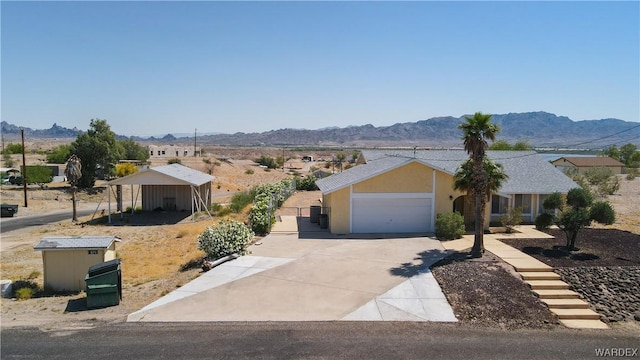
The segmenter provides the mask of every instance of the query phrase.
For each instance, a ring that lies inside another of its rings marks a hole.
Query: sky
[[[207,1],[185,2],[155,1],[133,2],[23,2],[1,1],[1,121],[40,130],[54,125],[87,130],[91,119],[106,119],[114,133],[125,135],[161,135],[169,133],[213,133],[260,132],[285,128],[315,129],[370,124],[381,127],[442,116],[458,116],[480,112],[492,114],[545,111],[577,121],[607,118],[640,121],[640,1],[619,2],[435,2],[223,2]]]

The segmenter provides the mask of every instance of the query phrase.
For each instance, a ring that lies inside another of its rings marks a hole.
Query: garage
[[[352,212],[351,216],[352,222],[352,233],[416,233],[433,232],[433,199],[430,193],[385,193],[367,194],[357,193],[352,195]]]

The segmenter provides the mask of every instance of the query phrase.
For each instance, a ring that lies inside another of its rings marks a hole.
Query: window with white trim
[[[532,198],[531,194],[516,194],[514,197],[514,208],[521,208],[523,214],[531,214],[532,206]]]

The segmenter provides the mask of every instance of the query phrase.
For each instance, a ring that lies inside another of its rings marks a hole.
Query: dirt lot
[[[127,315],[198,276],[201,270],[193,265],[203,255],[196,248],[196,236],[213,223],[211,219],[203,218],[195,222],[185,219],[163,225],[131,226],[132,218],[108,226],[102,223],[88,223],[91,217],[84,217],[77,226],[69,221],[11,232],[2,235],[2,279],[27,280],[42,285],[42,260],[40,254],[33,251],[33,247],[43,236],[66,235],[116,235],[122,239],[117,248],[118,254],[123,261],[123,276],[124,280],[123,299],[119,306],[89,311],[85,310],[84,293],[67,295],[47,295],[23,301],[1,299],[1,326],[34,326],[44,329],[77,329],[112,322],[123,322]],[[477,311],[485,303],[490,312],[467,312],[469,317],[461,316],[463,324],[504,328],[533,327],[546,328],[555,326],[554,319],[539,315],[541,310],[526,296],[506,306],[494,295],[499,292],[514,293],[523,291],[521,282],[517,282],[506,266],[497,259],[487,257],[486,261],[461,261],[454,259],[442,264],[435,271],[444,271],[452,276],[440,283],[448,296],[458,296],[460,304]],[[266,171],[249,160],[261,152],[254,149],[222,149],[208,157],[215,165],[211,170],[216,179],[213,189],[216,203],[228,201],[234,192],[246,189],[258,184],[275,182],[290,176],[290,172],[306,173],[311,165],[322,167],[320,162],[310,164],[299,161],[288,161],[285,171]],[[640,235],[640,202],[634,201],[640,194],[640,177],[631,182],[622,179],[620,192],[610,198],[618,214],[618,222],[609,228],[627,230]],[[62,209],[71,210],[70,195],[66,184],[50,185],[48,189],[32,188],[28,192],[29,208],[20,207],[19,216]],[[21,188],[2,187],[1,192],[3,202],[22,203]],[[318,193],[293,196],[288,206],[304,206],[318,201]],[[80,203],[93,206],[104,199],[104,191],[79,194]],[[207,165],[202,158],[188,158],[182,164],[207,172]],[[473,279],[489,272],[491,281],[478,281],[472,286],[459,287],[463,280]],[[531,309],[515,320],[516,313],[523,308]],[[163,160],[153,163],[157,165],[165,164]],[[455,309],[456,313],[466,311]]]

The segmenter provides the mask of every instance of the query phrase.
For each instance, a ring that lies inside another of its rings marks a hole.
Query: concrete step
[[[571,298],[579,299],[580,295],[576,292],[571,290],[565,289],[531,289],[540,299],[573,299]]]
[[[608,325],[603,322],[599,320],[595,320],[573,319],[561,319],[560,322],[565,326],[569,328],[582,329],[609,329]]]
[[[552,271],[552,268],[548,266],[544,265],[539,265],[531,264],[528,262],[522,262],[522,264],[519,264],[514,261],[513,261],[509,263],[514,267],[516,271],[520,273],[525,272],[547,272]]]
[[[542,302],[546,304],[550,308],[578,309],[589,309],[590,307],[588,303],[583,300],[575,298],[568,298],[570,299],[562,298],[561,299],[555,298],[548,299],[541,299]]]
[[[588,309],[568,309],[554,308],[550,308],[550,311],[558,316],[559,319],[564,320],[600,320],[600,315],[596,312],[592,310]]]
[[[521,272],[519,273],[521,276],[523,280],[559,280],[561,279],[560,275],[550,271],[546,271],[544,272]]]
[[[559,280],[526,280],[525,283],[527,283],[532,289],[537,290],[548,289],[546,290],[559,289],[568,289],[571,287],[564,282]]]

